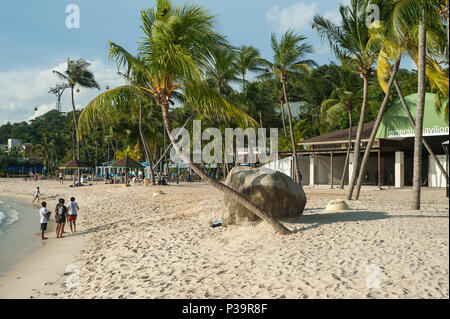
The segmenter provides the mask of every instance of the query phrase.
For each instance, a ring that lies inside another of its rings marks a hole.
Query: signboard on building
[[[385,139],[390,138],[400,138],[415,137],[415,130],[411,125],[400,100],[398,100],[388,108],[384,115],[377,133],[376,138],[381,138]],[[437,114],[435,110],[435,94],[427,93],[426,95],[423,128],[423,136],[443,136],[449,134],[449,127],[444,118],[444,114]],[[417,94],[413,94],[406,97],[405,98],[409,109],[414,119],[415,119],[417,103]]]

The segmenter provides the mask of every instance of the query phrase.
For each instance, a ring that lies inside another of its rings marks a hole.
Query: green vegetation
[[[32,145],[30,157],[44,162],[52,172],[62,162],[76,158],[93,166],[101,162],[116,159],[127,153],[134,157],[157,163],[169,144],[174,142],[167,133],[174,127],[186,126],[191,131],[192,119],[202,119],[204,127],[213,126],[222,130],[226,127],[280,127],[279,149],[296,152],[296,141],[349,127],[358,122],[355,150],[356,162],[360,154],[360,140],[363,123],[380,119],[387,108],[397,99],[417,92],[420,100],[427,91],[437,93],[435,112],[444,112],[448,123],[449,78],[448,71],[448,2],[413,0],[350,0],[348,5],[341,5],[339,9],[340,22],[336,23],[320,16],[314,18],[313,28],[329,46],[338,63],[318,66],[311,60],[312,48],[305,37],[290,30],[277,39],[275,33],[268,39],[274,54],[270,61],[262,58],[258,49],[247,45],[235,46],[227,42],[226,38],[215,31],[215,18],[200,6],[186,4],[176,5],[166,0],[158,0],[155,8],[141,11],[141,27],[145,35],[140,42],[135,56],[117,43],[109,42],[109,58],[116,63],[119,73],[126,80],[126,85],[102,92],[80,112],[76,112],[72,98],[73,111],[66,114],[51,111],[31,121],[0,126],[0,144],[6,144],[8,138],[16,138]],[[89,88],[99,88],[87,62],[82,59],[75,61],[68,59],[66,73],[54,72],[70,86],[72,95],[76,85]],[[415,152],[414,208],[420,207],[420,152]],[[382,14],[381,20],[367,27],[367,7],[370,3],[378,5]],[[415,149],[420,150],[423,103],[418,102]],[[416,63],[417,71],[397,69],[402,55],[407,55]],[[347,198],[352,198],[353,186],[357,185],[355,198],[359,198],[360,180],[355,168]],[[214,181],[194,164],[190,167],[222,191],[230,191]],[[265,214],[246,202],[259,215]],[[367,153],[361,163],[363,170]],[[292,113],[293,106],[301,108]],[[352,148],[349,140],[348,151]]]

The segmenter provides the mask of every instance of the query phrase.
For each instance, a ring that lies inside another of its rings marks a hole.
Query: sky
[[[56,96],[48,94],[49,88],[61,82],[52,72],[52,70],[64,71],[67,58],[75,59],[83,58],[91,63],[91,68],[102,90],[80,88],[80,92],[75,95],[76,108],[81,109],[108,85],[112,88],[124,83],[117,74],[117,69],[114,63],[108,60],[108,41],[114,41],[135,55],[137,48],[137,43],[144,34],[140,29],[139,13],[141,9],[154,7],[156,0],[39,0],[2,1],[0,11],[0,125],[9,122],[27,121],[54,108],[56,103]],[[271,33],[275,33],[279,36],[289,28],[308,37],[308,42],[313,45],[315,51],[311,57],[320,65],[334,61],[326,43],[322,42],[311,26],[313,17],[319,14],[336,21],[339,3],[347,3],[347,0],[196,0],[190,3],[203,5],[211,14],[216,16],[216,29],[227,37],[230,43],[237,46],[244,45],[251,45],[259,49],[264,58],[271,59],[272,55],[269,43]],[[79,28],[68,28],[65,23],[72,12],[66,12],[67,5],[76,4],[79,9]],[[70,93],[67,89],[62,98],[62,111],[72,110]],[[174,0],[179,3],[184,1]]]

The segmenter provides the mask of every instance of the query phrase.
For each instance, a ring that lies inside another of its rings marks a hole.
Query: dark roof
[[[89,166],[88,165],[84,165],[76,160],[74,159],[71,160],[63,165],[62,164],[59,168],[61,169],[72,168],[89,168]]]
[[[318,136],[299,142],[298,144],[302,145],[325,144],[339,143],[348,141],[349,128],[329,133]],[[364,124],[361,136],[362,141],[369,139],[371,133],[374,126],[374,121]],[[352,141],[356,140],[357,129],[357,125],[352,128]]]
[[[143,166],[127,156],[125,156],[125,157],[109,165],[109,166],[113,167],[126,168],[143,168]]]

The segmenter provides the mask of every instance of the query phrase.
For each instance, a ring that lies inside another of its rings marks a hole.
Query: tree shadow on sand
[[[374,211],[345,211],[341,212],[335,212],[331,213],[325,212],[321,213],[307,214],[302,216],[296,220],[289,223],[294,224],[309,224],[309,226],[297,228],[299,229],[293,229],[293,233],[298,233],[310,229],[318,228],[322,225],[343,222],[350,222],[369,221],[386,219],[405,218],[449,218],[449,216],[438,216],[416,215],[390,215],[384,212]],[[312,211],[318,209],[308,209],[304,212]]]

